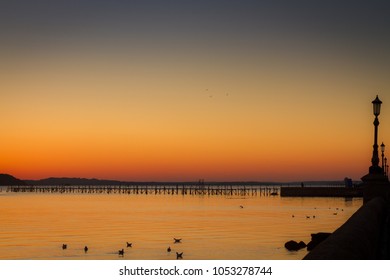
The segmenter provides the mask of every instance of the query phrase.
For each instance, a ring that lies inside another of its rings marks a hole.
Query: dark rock
[[[297,244],[299,245],[301,249],[306,247],[307,245],[306,246],[305,242],[301,241]]]
[[[299,243],[295,241],[291,240],[285,243],[285,248],[290,251],[297,251],[301,249],[306,247],[306,244],[302,241],[299,242]]]
[[[311,234],[311,240],[307,245],[307,250],[309,251],[313,250],[316,246],[326,239],[331,235],[331,233],[319,232],[321,233]]]

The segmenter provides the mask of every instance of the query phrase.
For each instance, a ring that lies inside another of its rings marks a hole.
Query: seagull
[[[241,209],[244,208],[241,204],[240,207]]]
[[[183,239],[179,238],[181,239],[173,238],[174,239],[174,243],[181,243],[181,240]]]
[[[183,252],[181,253],[176,252],[176,258],[178,259],[182,259],[183,257]]]
[[[63,244],[62,247],[63,250],[67,249],[67,244]]]
[[[127,247],[132,247],[132,243],[126,242],[127,243]]]
[[[124,249],[122,249],[118,251],[119,256],[124,256]]]
[[[167,249],[167,252],[171,252],[171,250],[170,245]]]
[[[86,245],[84,248],[85,253],[87,253],[88,249],[88,247]]]

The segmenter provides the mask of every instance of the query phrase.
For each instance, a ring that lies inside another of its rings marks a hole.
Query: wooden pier
[[[5,191],[8,192],[33,193],[54,193],[65,194],[69,193],[86,194],[106,194],[151,195],[188,195],[211,196],[219,195],[228,196],[277,196],[280,192],[280,187],[269,186],[223,185],[126,185],[120,186],[12,186],[6,187]]]

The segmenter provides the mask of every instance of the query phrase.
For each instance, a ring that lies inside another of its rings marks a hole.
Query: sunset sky
[[[153,180],[256,180],[260,181],[341,180],[347,176],[357,180],[367,173],[371,162],[374,126],[371,101],[378,95],[383,102],[379,130],[379,141],[387,144],[390,156],[390,1],[359,1],[205,0],[187,1],[117,0],[105,1],[99,0],[33,1],[12,0],[0,2],[0,173],[8,173],[22,179],[36,179],[50,177],[78,177],[144,181]]]

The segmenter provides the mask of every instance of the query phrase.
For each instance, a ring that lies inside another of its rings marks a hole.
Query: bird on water
[[[176,259],[182,259],[183,257],[183,252],[180,253],[176,252]]]
[[[132,243],[127,242],[127,247],[132,247]]]
[[[171,252],[171,250],[170,245],[167,249],[167,252]]]
[[[67,249],[67,244],[63,244],[62,247],[63,250]]]
[[[88,251],[88,247],[86,245],[84,248],[84,252],[87,253]]]
[[[181,239],[182,241],[181,237],[180,239],[176,238],[172,238],[174,239],[174,243],[181,243]]]
[[[122,249],[118,251],[118,255],[120,256],[124,256],[124,249]]]

